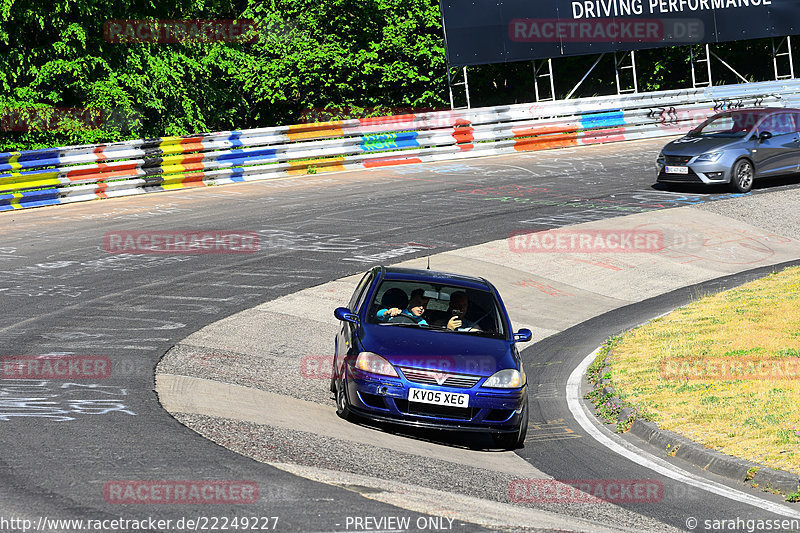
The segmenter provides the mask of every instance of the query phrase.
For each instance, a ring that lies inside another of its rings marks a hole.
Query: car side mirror
[[[518,332],[514,333],[514,342],[529,342],[532,338],[532,331],[526,328],[521,328]]]
[[[758,136],[759,142],[763,142],[771,138],[772,138],[772,134],[767,131],[763,131],[765,132],[761,132]]]
[[[347,308],[343,307],[339,307],[334,310],[334,315],[338,320],[352,323],[357,324],[359,320],[358,315],[354,314]]]

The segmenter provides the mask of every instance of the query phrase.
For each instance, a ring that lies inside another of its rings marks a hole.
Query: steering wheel
[[[403,323],[412,324],[416,324],[416,321],[414,320],[410,317],[404,314],[400,314],[395,316],[394,316],[389,319],[388,322]]]

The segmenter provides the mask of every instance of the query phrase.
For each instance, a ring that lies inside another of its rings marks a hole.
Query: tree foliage
[[[181,0],[132,3],[103,0],[0,0],[0,109],[0,150],[113,141],[125,139],[271,126],[299,121],[308,109],[333,108],[333,112],[362,107],[374,113],[398,107],[442,107],[446,90],[443,40],[437,0],[333,0],[326,2],[303,0]],[[193,42],[165,43],[109,42],[102,31],[106,21],[145,19],[252,19],[258,24],[257,42]],[[79,116],[57,122],[65,114]]]
[[[0,0],[0,151],[270,126],[359,113],[370,115],[445,107],[448,99],[445,55],[438,0],[146,0],[134,3],[105,0]],[[258,25],[256,42],[116,43],[106,39],[102,30],[107,20],[253,19]],[[473,107],[534,101],[532,62],[469,67],[469,81]],[[691,87],[688,47],[638,51],[640,91]],[[716,52],[750,79],[770,79],[772,66],[770,40],[715,45]],[[553,59],[557,98],[564,98],[596,58],[589,56]],[[616,93],[612,54],[606,55],[575,96]],[[737,83],[737,77],[716,62],[714,82]],[[542,78],[545,96],[549,82]]]

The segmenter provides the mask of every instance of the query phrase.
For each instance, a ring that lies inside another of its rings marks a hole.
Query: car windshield
[[[394,280],[384,280],[378,289],[368,311],[368,322],[389,327],[399,326],[421,328],[454,333],[501,338],[505,338],[505,330],[496,300],[491,292],[448,285]]]
[[[754,111],[752,112],[732,112],[720,114],[710,118],[689,133],[688,136],[695,137],[711,137],[740,138],[744,137],[751,132],[754,126],[765,116],[770,112],[766,111]]]

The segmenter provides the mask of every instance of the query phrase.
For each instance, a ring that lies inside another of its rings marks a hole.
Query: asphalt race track
[[[637,142],[359,172],[319,175],[5,213],[0,241],[0,338],[5,356],[77,355],[109,357],[113,371],[104,379],[45,380],[0,379],[0,440],[0,512],[3,518],[40,519],[154,518],[176,522],[182,518],[251,516],[270,518],[259,525],[284,531],[340,531],[357,529],[352,517],[404,516],[429,526],[438,524],[436,513],[422,514],[373,499],[364,488],[315,482],[233,453],[188,429],[163,410],[154,391],[153,369],[169,348],[207,324],[299,290],[360,272],[372,265],[393,262],[506,238],[513,231],[542,229],[729,198],[727,190],[686,189],[666,191],[653,188],[655,156],[665,141]],[[153,255],[108,253],[103,246],[106,232],[174,230],[238,230],[258,233],[261,248],[254,254]],[[258,486],[258,501],[249,504],[155,505],[116,503],[108,488],[128,480],[246,480]],[[598,446],[587,438],[545,441],[517,454],[543,473],[558,479],[593,478],[648,478],[654,475]],[[547,361],[562,361],[587,354],[606,337],[687,300],[690,290],[600,316],[594,324],[579,326],[530,347]],[[665,480],[665,505],[629,507],[618,511],[642,517],[643,523],[684,528],[684,514],[765,517],[757,510]],[[537,416],[571,420],[562,397],[539,397]],[[753,196],[798,188],[798,178],[756,184]],[[553,364],[543,378],[560,387],[568,372]],[[480,531],[479,525],[454,520],[451,530]],[[581,510],[551,509],[598,521]],[[390,529],[391,524],[372,525],[369,529]],[[74,530],[51,526],[43,531]]]

